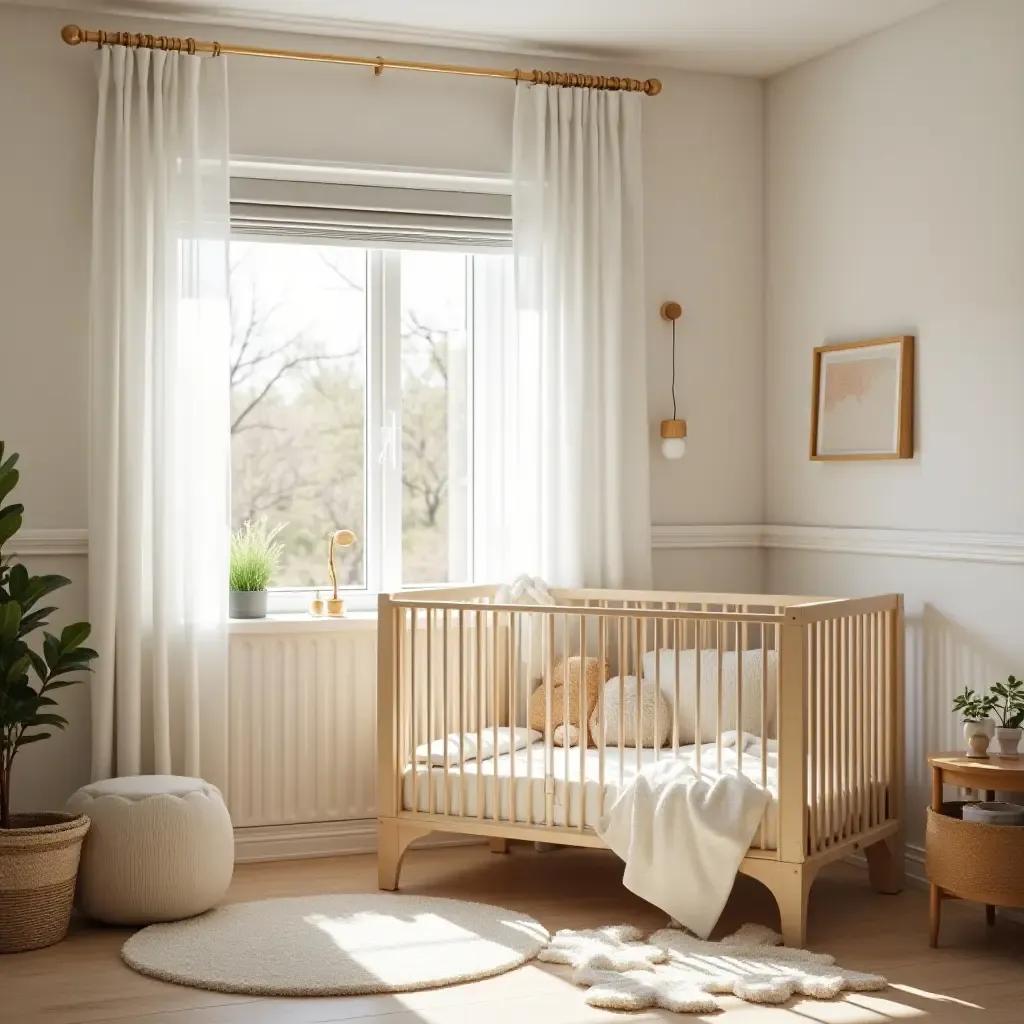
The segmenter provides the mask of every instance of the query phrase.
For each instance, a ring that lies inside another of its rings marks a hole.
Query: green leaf
[[[0,473],[2,473],[13,468],[16,464],[19,458],[18,453],[12,453],[6,461],[0,461]],[[3,460],[4,448],[3,443],[0,441],[0,460]]]
[[[70,584],[70,580],[63,576],[51,574],[37,577],[31,577],[29,581],[28,596],[23,603],[23,611],[33,607],[40,598]]]
[[[65,679],[53,679],[51,676],[51,681],[48,681],[46,687],[47,691],[68,686],[80,684],[82,680],[77,678]]]
[[[19,479],[19,472],[11,466],[0,471],[0,502],[4,499],[17,484]]]
[[[49,738],[53,735],[47,731],[42,733],[35,733],[29,734],[23,733],[19,738],[15,745],[15,750],[23,745]]]
[[[8,583],[11,597],[20,602],[25,598],[29,582],[28,570],[23,565],[17,564],[12,567],[10,571]],[[0,510],[1,517],[8,510]]]
[[[0,518],[0,548],[5,543],[19,531],[22,525],[22,516],[19,514],[11,514]]]
[[[0,607],[0,644],[7,644],[16,638],[21,619],[21,606],[15,601],[10,601]]]
[[[63,629],[60,638],[60,642],[61,646],[66,653],[80,647],[89,636],[91,631],[90,623],[85,622],[78,622],[67,626]]]
[[[44,660],[36,651],[28,650],[28,656],[34,670],[40,681],[45,681],[48,674],[48,670]]]
[[[16,660],[8,668],[6,674],[7,679],[12,681],[17,678],[27,675],[27,671],[30,665],[30,655],[26,653]]]
[[[42,714],[34,714],[26,724],[29,726],[50,725],[60,728],[64,728],[68,723],[64,717],[57,714],[46,713]]]
[[[60,656],[60,647],[59,640],[54,636],[48,632],[44,631],[44,656],[47,664],[51,670],[56,667],[59,662]]]
[[[19,631],[19,636],[24,636],[36,629],[47,625],[46,618],[58,610],[56,607],[51,606],[38,609],[26,615],[23,614]]]

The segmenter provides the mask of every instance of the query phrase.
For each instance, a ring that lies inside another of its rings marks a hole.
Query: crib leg
[[[504,838],[492,837],[489,842],[491,852],[495,854],[509,854],[509,840]]]
[[[431,829],[408,824],[393,818],[381,818],[378,822],[378,888],[382,890],[394,891],[398,889],[398,885],[402,862],[406,850],[413,841],[429,833]]]
[[[769,882],[765,880],[774,895],[779,908],[781,931],[785,946],[793,948],[804,948],[806,944],[808,903],[813,874],[801,867],[791,866],[784,872],[778,875]]]
[[[903,835],[901,831],[895,835],[871,845],[864,850],[868,865],[869,877],[872,887],[876,892],[886,894],[897,894],[903,890],[905,882],[905,863]]]

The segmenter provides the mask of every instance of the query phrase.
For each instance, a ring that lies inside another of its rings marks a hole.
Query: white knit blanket
[[[603,840],[625,863],[624,886],[669,914],[679,923],[703,939],[710,933],[728,900],[740,863],[748,851],[769,798],[768,793],[741,775],[725,775],[713,780],[698,776],[692,767],[677,760],[658,761],[639,772],[620,794],[596,830]]]

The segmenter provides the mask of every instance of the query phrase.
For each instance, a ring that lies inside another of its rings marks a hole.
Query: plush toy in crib
[[[567,659],[560,657],[554,662],[552,675],[551,710],[552,742],[558,746],[574,746],[582,742],[586,745],[592,745],[588,724],[593,710],[597,703],[598,691],[610,675],[608,665],[595,657],[585,657],[583,698],[584,702],[582,724],[580,716],[580,656],[572,656]],[[546,724],[546,681],[542,681],[540,685],[531,695],[529,707],[529,728],[544,732]]]

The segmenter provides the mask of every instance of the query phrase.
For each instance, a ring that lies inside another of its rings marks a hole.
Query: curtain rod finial
[[[651,96],[655,96],[661,93],[663,87],[660,80],[652,78],[645,81],[643,90],[646,95]]]
[[[84,32],[76,25],[70,24],[64,26],[61,31],[61,36],[65,43],[72,46],[80,44],[84,41]]]

